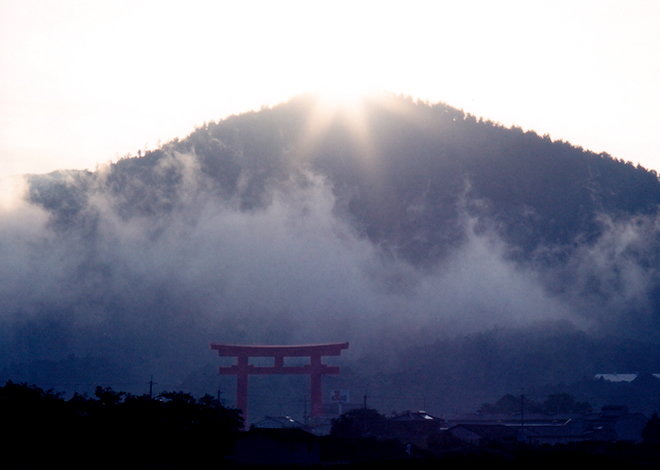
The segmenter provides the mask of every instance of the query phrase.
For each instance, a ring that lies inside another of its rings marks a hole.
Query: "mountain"
[[[203,125],[186,138],[169,143],[143,156],[123,159],[96,175],[88,172],[70,172],[30,177],[30,201],[47,208],[60,224],[84,212],[91,185],[120,199],[118,209],[123,218],[170,213],[180,202],[186,161],[172,162],[172,155],[189,155],[219,200],[230,201],[245,211],[266,206],[270,201],[270,190],[307,171],[323,177],[332,187],[338,211],[373,243],[383,244],[416,265],[434,265],[447,246],[463,238],[456,228],[463,213],[471,213],[498,225],[498,233],[522,251],[525,258],[544,245],[566,247],[577,241],[595,241],[607,228],[601,217],[617,219],[655,213],[660,196],[657,173],[604,154],[598,155],[567,143],[476,118],[444,104],[431,105],[396,96],[379,96],[362,104],[362,129],[340,109],[320,118],[315,115],[326,113],[313,96],[301,96],[287,103]],[[324,121],[315,129],[309,127],[314,121]]]
[[[2,214],[5,228],[0,233],[2,316],[7,331],[0,340],[5,362],[61,360],[69,355],[109,358],[134,375],[156,373],[177,384],[214,361],[207,342],[299,343],[348,340],[352,344],[345,358],[356,375],[354,387],[368,380],[393,386],[389,378],[430,356],[427,348],[451,348],[447,353],[469,368],[465,340],[490,331],[567,330],[578,343],[602,346],[605,337],[654,345],[659,341],[658,212],[660,185],[656,172],[564,142],[477,118],[442,103],[431,104],[393,95],[374,95],[358,103],[333,106],[314,95],[301,95],[283,104],[201,125],[185,138],[89,171],[63,171],[28,177],[23,207]],[[489,392],[483,380],[474,385],[480,398],[533,376],[534,383],[572,378],[594,366],[656,367],[659,358],[640,358],[647,345],[609,361],[599,353],[586,353],[570,367],[544,365],[553,374],[530,373],[525,367]],[[564,349],[538,351],[555,365],[565,362],[573,343],[567,340]],[[516,341],[498,333],[493,341],[510,351]],[[450,367],[438,365],[438,376]]]

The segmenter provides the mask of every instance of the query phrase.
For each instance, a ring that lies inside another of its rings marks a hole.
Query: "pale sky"
[[[180,1],[0,0],[0,175],[90,167],[185,136],[202,123],[279,102],[306,90],[358,90],[374,88],[406,94],[434,102],[440,101],[509,126],[513,124],[651,168],[660,168],[660,1],[500,1],[402,2]]]

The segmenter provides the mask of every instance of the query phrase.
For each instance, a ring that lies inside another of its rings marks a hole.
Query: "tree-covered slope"
[[[410,344],[461,344],[438,342],[438,338],[544,322],[566,321],[582,332],[656,342],[660,331],[659,247],[657,215],[660,187],[656,172],[543,136],[479,119],[446,105],[424,103],[397,96],[373,96],[356,105],[331,106],[311,94],[281,104],[202,125],[186,137],[90,171],[63,171],[26,177],[27,189],[21,212],[2,212],[0,286],[3,332],[0,343],[6,361],[61,360],[69,354],[108,358],[133,374],[161,372],[180,380],[209,360],[208,341],[284,343],[352,341],[347,358],[370,357],[368,368],[409,370],[393,356]],[[577,374],[600,354],[586,354],[575,367],[565,368],[569,346],[564,356],[555,351],[550,381]],[[648,364],[632,352],[633,360],[614,359],[607,364]],[[518,375],[543,379],[521,366]],[[466,351],[459,363],[470,364],[472,356]]]
[[[124,158],[98,174],[71,172],[31,177],[30,201],[44,205],[62,223],[84,210],[92,180],[96,191],[107,191],[117,198],[117,208],[123,217],[166,215],[182,200],[182,185],[191,166],[203,176],[207,189],[217,197],[248,210],[268,205],[270,190],[308,170],[327,179],[337,200],[336,211],[346,217],[374,243],[380,243],[415,263],[435,262],[448,243],[458,241],[463,216],[476,216],[493,223],[500,234],[528,255],[543,245],[564,245],[597,238],[603,231],[602,216],[617,220],[640,214],[655,214],[660,197],[660,186],[656,172],[614,158],[606,154],[595,154],[570,144],[479,119],[443,104],[431,105],[400,97],[384,96],[367,100],[359,110],[361,123],[342,111],[319,118],[315,115],[327,113],[313,96],[302,96],[280,105],[202,125],[186,138],[169,143],[141,157]],[[191,157],[185,164],[177,160],[176,154]],[[309,125],[315,120],[324,121],[316,129]]]

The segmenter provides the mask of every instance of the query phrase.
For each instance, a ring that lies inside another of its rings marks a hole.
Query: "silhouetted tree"
[[[548,396],[548,397],[543,404],[543,408],[544,412],[551,414],[562,413],[568,413],[572,412],[575,404],[575,399],[570,395],[566,393],[561,393],[559,394],[555,394]]]
[[[155,399],[147,395],[136,396],[123,392],[117,392],[108,387],[97,387],[94,399],[77,393],[67,402],[57,393],[25,384],[15,384],[10,381],[0,388],[0,430],[5,438],[6,449],[3,458],[20,457],[24,466],[42,465],[62,458],[75,465],[81,465],[102,454],[106,463],[124,461],[128,458],[135,463],[164,465],[190,463],[204,464],[217,462],[220,457],[231,451],[233,442],[243,425],[239,410],[227,408],[208,395],[198,400],[190,394],[179,392],[167,392]],[[29,452],[29,448],[40,448],[39,453]]]
[[[660,418],[656,410],[650,418],[642,432],[642,437],[645,443],[660,444]]]

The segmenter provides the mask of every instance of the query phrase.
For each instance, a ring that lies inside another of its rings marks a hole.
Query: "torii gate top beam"
[[[298,357],[339,356],[342,350],[349,348],[349,342],[337,343],[306,345],[235,345],[211,344],[211,349],[218,351],[219,356],[231,356],[236,357],[240,356],[257,357]]]

